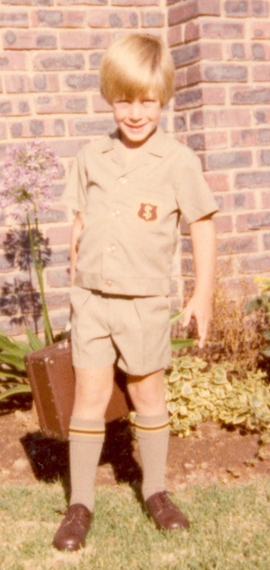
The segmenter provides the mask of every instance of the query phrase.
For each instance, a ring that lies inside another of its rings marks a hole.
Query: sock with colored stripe
[[[135,430],[140,452],[142,464],[143,475],[142,494],[145,501],[152,495],[165,490],[165,475],[169,437],[169,420],[168,413],[157,416],[144,416],[137,414],[135,422]]]
[[[93,513],[94,504],[94,483],[96,472],[100,457],[105,437],[105,420],[87,420],[72,417],[69,430],[70,475],[71,479],[71,494],[70,505],[80,503],[84,505]]]

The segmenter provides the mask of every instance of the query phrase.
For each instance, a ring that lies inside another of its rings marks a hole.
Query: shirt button
[[[105,283],[107,287],[111,287],[112,285],[112,281],[111,280],[107,280]]]
[[[116,210],[111,214],[115,217],[121,216],[119,215],[121,214],[120,210]]]
[[[112,245],[108,247],[108,251],[111,253],[114,253],[116,250],[116,246],[114,245]]]
[[[121,184],[125,185],[127,183],[127,179],[125,177],[121,177],[120,179],[119,177],[119,182],[121,182]]]

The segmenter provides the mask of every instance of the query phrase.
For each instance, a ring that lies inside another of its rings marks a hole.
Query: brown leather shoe
[[[83,504],[75,504],[70,506],[66,513],[65,517],[56,533],[52,544],[60,551],[64,550],[75,551],[85,546],[85,540],[92,521],[93,515]]]
[[[154,494],[148,498],[145,502],[146,507],[149,515],[153,518],[158,528],[168,530],[175,530],[181,528],[188,529],[190,525],[187,519],[174,503],[170,500],[166,491],[162,491]]]

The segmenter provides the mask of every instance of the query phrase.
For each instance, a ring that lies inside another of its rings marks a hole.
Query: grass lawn
[[[0,566],[1,570],[184,570],[270,570],[270,479],[263,479],[250,484],[227,488],[222,486],[191,487],[176,494],[173,499],[189,517],[192,524],[190,531],[177,531],[173,533],[163,533],[156,530],[153,524],[142,511],[131,489],[125,485],[117,487],[97,487],[96,492],[96,501],[94,525],[88,536],[86,548],[77,553],[62,553],[55,550],[50,544],[62,517],[57,511],[66,509],[64,493],[60,482],[51,485],[40,483],[26,487],[4,486],[0,493]]]

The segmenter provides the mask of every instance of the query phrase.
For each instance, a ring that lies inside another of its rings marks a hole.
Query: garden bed
[[[167,488],[173,491],[191,484],[208,484],[217,482],[227,485],[246,482],[270,474],[270,444],[264,445],[264,460],[258,459],[257,455],[260,449],[260,434],[243,434],[240,429],[228,430],[208,420],[200,426],[194,434],[187,438],[170,437],[167,473]],[[16,484],[33,484],[39,480],[50,481],[61,479],[67,483],[68,479],[68,463],[67,444],[42,438],[36,422],[30,409],[11,409],[7,408],[0,414],[0,434],[3,445],[0,450],[0,483],[12,482]],[[107,441],[97,475],[97,485],[109,484],[114,486],[119,480],[137,484],[140,478],[139,457],[136,443],[132,438],[126,422],[111,423],[107,436]]]

